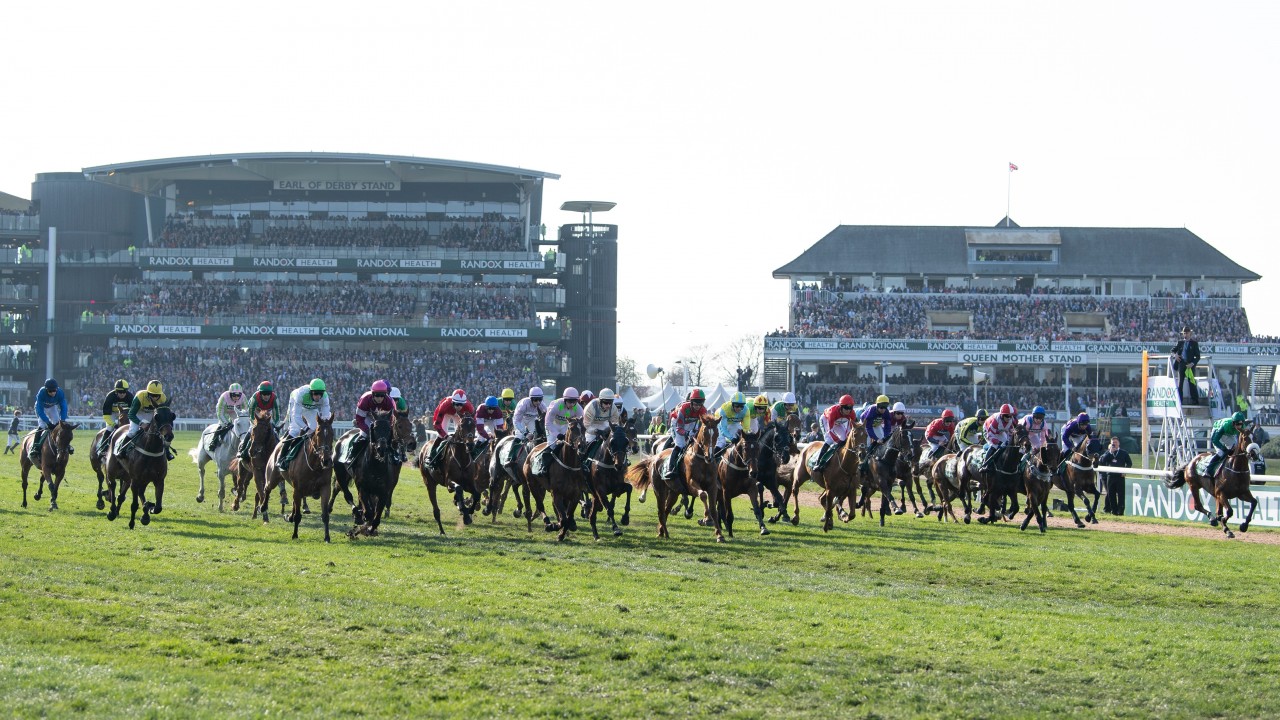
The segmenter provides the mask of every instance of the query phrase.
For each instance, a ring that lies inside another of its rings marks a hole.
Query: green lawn
[[[901,515],[882,529],[863,519],[821,534],[816,511],[806,507],[800,527],[776,526],[769,538],[756,536],[749,511],[739,499],[737,538],[720,547],[694,522],[674,521],[671,541],[657,540],[652,503],[634,506],[624,537],[592,542],[585,527],[566,544],[510,518],[461,528],[449,507],[445,538],[438,537],[417,471],[407,468],[382,537],[348,541],[349,514],[335,519],[335,543],[324,545],[317,515],[307,516],[298,541],[278,515],[266,526],[243,513],[218,514],[215,499],[196,505],[194,468],[184,454],[175,462],[163,515],[133,531],[95,510],[84,438],[55,514],[44,499],[23,510],[15,458],[0,462],[0,691],[7,714],[19,716],[541,716],[597,718],[671,716],[779,717],[1030,716],[1140,717],[1275,716],[1280,708],[1280,590],[1275,578],[1280,546],[1221,541],[1205,526],[1204,539],[1052,529],[1044,536],[1012,527],[956,526]],[[183,434],[175,444],[186,449],[195,435]]]

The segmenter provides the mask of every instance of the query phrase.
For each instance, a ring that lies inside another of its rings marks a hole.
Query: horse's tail
[[[1186,464],[1183,464],[1172,471],[1165,476],[1164,481],[1165,486],[1170,489],[1175,489],[1183,486],[1186,482],[1185,474]]]
[[[187,454],[191,457],[193,464],[199,464],[199,457],[201,450],[201,446],[198,442],[197,444],[188,450]]]
[[[643,491],[649,488],[651,483],[649,469],[653,460],[652,456],[643,458],[627,469],[625,476],[625,480],[637,490]]]

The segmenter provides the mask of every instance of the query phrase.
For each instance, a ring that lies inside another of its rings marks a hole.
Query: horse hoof
[[[470,526],[473,522],[471,514],[464,514],[462,517],[464,526]]]
[[[198,494],[196,498],[196,502],[199,503],[203,503],[206,497],[202,494]]]
[[[971,518],[969,515],[965,515],[963,521],[966,525],[971,523]]]
[[[794,526],[798,526],[799,522],[799,520],[798,515],[794,517],[789,519],[790,523]]]
[[[1249,524],[1246,520],[1246,522],[1241,523],[1239,527],[1239,531],[1243,533],[1248,531]]]
[[[555,532],[559,530],[558,525],[546,524],[544,526],[544,531],[549,532]]]
[[[612,534],[616,537],[621,537],[623,533],[620,529],[615,529]]]
[[[1235,537],[1234,532],[1233,534],[1230,530],[1226,531],[1226,536],[1229,540]]]
[[[760,530],[760,535],[765,536],[769,535],[770,531],[765,527],[761,527]]]
[[[717,535],[715,540],[719,543],[723,543],[727,542],[726,538],[721,535]]]
[[[620,520],[620,524],[623,526],[629,526],[629,517],[628,515],[624,515]]]
[[[990,523],[990,520],[986,517],[980,517],[977,519],[979,523],[985,525]]]
[[[518,509],[514,511],[512,517],[518,519],[521,517],[521,513]]]
[[[924,514],[918,511],[915,513],[915,517],[919,519],[924,517]]]
[[[1082,529],[1086,527],[1086,525],[1082,522],[1077,522],[1076,525],[1078,529]]]
[[[143,526],[146,526],[150,524],[151,519],[148,514],[144,514],[141,518],[140,521]]]
[[[56,502],[51,501],[51,504],[49,510],[51,512],[58,509],[58,506]]]
[[[101,510],[105,509],[105,503],[100,497],[97,501],[96,505],[96,509]]]
[[[900,515],[905,514],[906,510],[900,507],[895,510],[893,514],[896,515]],[[919,515],[918,512],[917,515]]]

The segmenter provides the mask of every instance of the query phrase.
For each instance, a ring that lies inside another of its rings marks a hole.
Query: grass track
[[[164,513],[133,532],[94,509],[85,438],[55,514],[44,499],[23,510],[14,456],[0,461],[0,695],[15,716],[467,716],[646,717],[676,715],[743,717],[900,717],[905,716],[1262,717],[1280,714],[1278,547],[1192,538],[1051,529],[1049,535],[897,517],[884,530],[861,519],[822,535],[814,509],[805,508],[801,527],[774,526],[774,535],[761,539],[742,500],[738,500],[738,537],[722,547],[693,522],[675,521],[670,542],[656,540],[653,505],[635,505],[627,534],[593,543],[584,527],[566,544],[509,517],[437,535],[417,472],[406,467],[393,516],[380,539],[348,541],[349,514],[335,517],[335,543],[324,546],[316,514],[306,517],[298,542],[278,514],[268,525],[216,509],[216,482],[203,506],[194,503],[196,473],[184,454],[173,464]],[[175,444],[186,449],[195,434],[183,434]]]

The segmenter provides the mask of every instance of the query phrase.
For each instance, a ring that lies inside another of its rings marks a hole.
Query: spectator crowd
[[[242,218],[224,217],[198,219],[191,215],[172,215],[168,217],[156,245],[167,248],[223,248],[239,246],[264,246],[367,248],[407,248],[430,247],[458,249],[482,252],[513,252],[527,249],[523,240],[523,222],[494,212],[482,215],[392,216],[369,218],[337,218],[314,220],[292,216],[272,216],[257,224],[262,232],[254,233],[255,222]]]

